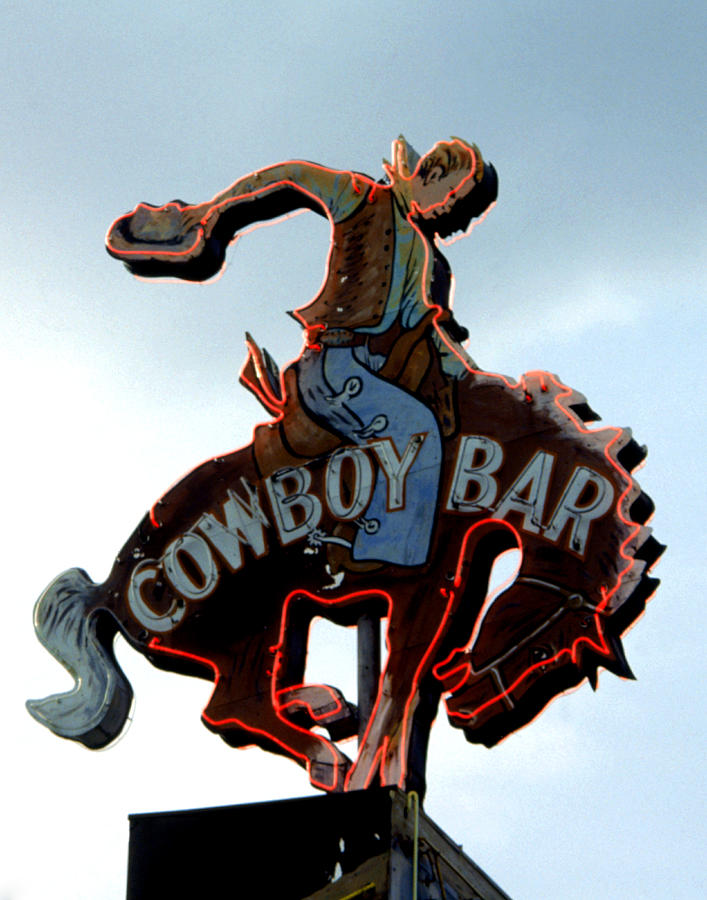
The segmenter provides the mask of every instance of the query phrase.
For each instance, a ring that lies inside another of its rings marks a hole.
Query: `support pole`
[[[360,746],[373,710],[378,692],[381,668],[380,643],[380,617],[367,613],[359,618],[357,626],[358,688],[359,725],[358,738]]]

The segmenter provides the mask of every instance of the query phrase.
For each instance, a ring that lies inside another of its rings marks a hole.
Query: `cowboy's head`
[[[418,160],[411,175],[410,186],[413,212],[421,228],[431,236],[436,234],[444,238],[459,230],[465,231],[473,219],[483,214],[497,197],[498,181],[494,167],[483,160],[477,147],[457,138],[447,142],[439,142],[423,157]]]

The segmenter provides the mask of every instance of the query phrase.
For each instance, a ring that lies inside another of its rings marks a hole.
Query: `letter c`
[[[186,606],[182,598],[174,598],[169,609],[164,614],[157,614],[150,608],[143,597],[142,590],[145,585],[156,580],[160,575],[160,566],[158,562],[149,558],[140,562],[133,570],[128,587],[128,604],[132,613],[140,624],[149,631],[153,632],[164,633],[171,631],[179,624],[186,610]]]

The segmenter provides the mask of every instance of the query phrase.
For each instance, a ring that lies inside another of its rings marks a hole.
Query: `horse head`
[[[505,480],[494,486],[495,515],[502,514],[504,525],[513,531],[521,559],[513,582],[486,602],[475,623],[471,638],[435,664],[434,673],[444,689],[449,723],[464,730],[467,740],[492,746],[532,720],[554,698],[586,680],[596,689],[599,667],[625,678],[633,678],[620,637],[641,614],[658,581],[647,573],[664,550],[645,525],[653,510],[653,504],[630,474],[644,459],[647,451],[632,438],[629,429],[586,427],[598,419],[583,397],[546,373],[531,373],[514,385],[495,376],[480,375],[476,382],[495,396],[497,416],[511,415],[512,398],[533,410],[532,440],[526,457],[535,454],[511,486]],[[477,463],[477,491],[483,491],[491,467],[488,449],[481,464]],[[503,467],[495,468],[494,477],[502,476]]]

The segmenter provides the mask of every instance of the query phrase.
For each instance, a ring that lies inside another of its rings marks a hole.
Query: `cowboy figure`
[[[355,525],[339,529],[338,546],[349,545],[342,566],[361,569],[383,563],[414,567],[427,561],[437,504],[442,458],[442,439],[454,431],[453,385],[475,365],[460,344],[469,336],[449,311],[452,271],[437,247],[437,240],[468,229],[473,219],[483,214],[497,197],[497,175],[475,146],[457,138],[436,144],[422,159],[402,137],[393,143],[393,163],[384,162],[386,178],[379,182],[359,173],[331,169],[305,161],[292,161],[252,172],[206,203],[190,206],[178,200],[159,208],[143,204],[113,224],[107,238],[107,251],[124,262],[133,273],[144,276],[174,276],[189,280],[206,280],[222,269],[228,244],[245,227],[304,207],[328,217],[332,225],[332,243],[324,285],[313,300],[293,313],[305,328],[305,349],[281,380],[270,358],[249,339],[250,358],[241,378],[278,417],[277,428],[255,429],[255,454],[262,475],[269,475],[345,445],[375,445],[379,464],[386,474],[403,473],[404,497],[391,497],[390,477],[377,476],[370,501]]]

